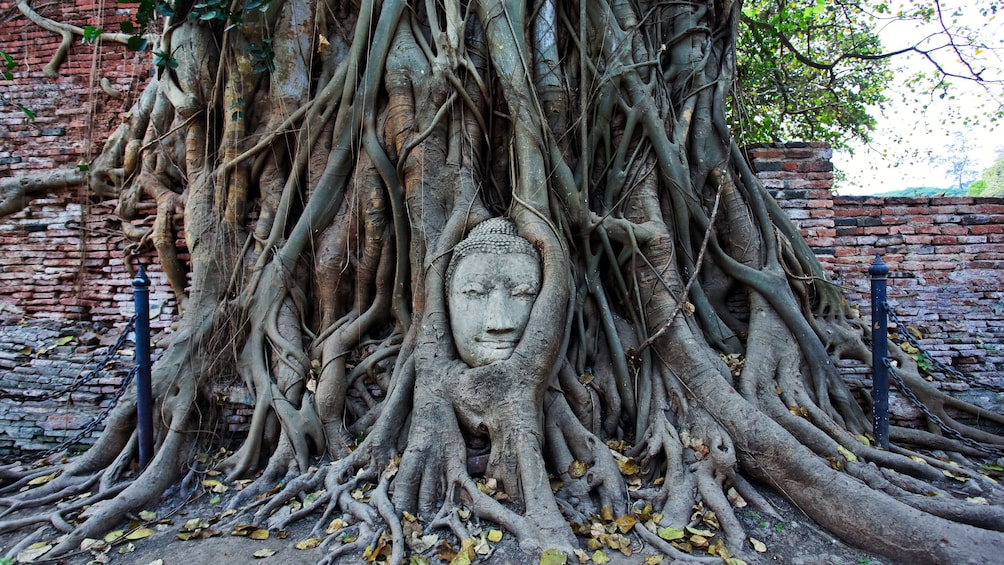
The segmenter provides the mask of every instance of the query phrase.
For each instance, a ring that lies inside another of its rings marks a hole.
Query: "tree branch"
[[[21,175],[0,180],[0,218],[16,213],[25,208],[31,199],[42,196],[51,190],[79,185],[85,181],[85,174],[76,169],[64,169],[41,173]]]

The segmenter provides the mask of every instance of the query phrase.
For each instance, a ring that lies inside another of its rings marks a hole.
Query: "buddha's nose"
[[[515,330],[515,324],[508,302],[505,298],[504,293],[499,291],[495,291],[490,293],[487,305],[486,320],[486,329],[490,332],[503,333]]]

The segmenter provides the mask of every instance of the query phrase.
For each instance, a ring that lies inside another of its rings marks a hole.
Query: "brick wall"
[[[122,331],[133,311],[131,278],[122,257],[126,242],[114,211],[115,201],[93,202],[86,187],[80,185],[25,202],[24,211],[0,220],[0,390],[36,395],[67,388],[89,373]],[[97,155],[110,132],[119,124],[151,74],[150,53],[131,53],[115,43],[84,44],[77,37],[54,78],[43,73],[62,37],[29,22],[12,1],[0,1],[0,46],[16,63],[12,80],[0,80],[0,180],[24,174],[73,169]],[[72,393],[44,402],[17,402],[0,396],[0,456],[50,447],[77,433],[106,408],[131,363],[131,343],[111,358],[106,371]],[[95,26],[114,33],[133,7],[110,0],[34,3],[43,17],[80,27]],[[151,252],[144,252],[133,261],[150,265],[152,323],[155,333],[169,327],[177,311],[170,289]],[[31,120],[17,106],[28,107],[36,118]],[[94,441],[92,433],[82,443]],[[107,90],[99,86],[105,78]]]
[[[18,173],[75,166],[98,154],[108,132],[120,122],[122,113],[129,109],[150,75],[149,54],[129,52],[121,45],[104,42],[85,44],[76,38],[55,78],[45,77],[44,70],[60,43],[62,37],[30,22],[16,7],[17,1],[0,1],[0,46],[18,65],[11,70],[14,79],[0,81],[0,178]],[[50,19],[82,28],[92,26],[112,32],[119,32],[119,22],[128,18],[134,6],[109,0],[77,0],[54,2],[35,2],[39,14]],[[111,96],[99,86],[103,78],[119,98]],[[17,105],[29,108],[35,115],[35,120],[29,120]]]
[[[891,308],[906,325],[920,332],[920,345],[939,361],[972,376],[977,383],[1004,387],[1004,198],[888,198],[832,196],[831,150],[824,144],[814,143],[755,145],[746,150],[760,177],[801,232],[835,282],[841,286],[849,302],[870,318],[870,281],[867,270],[878,254],[889,268],[887,296]],[[980,402],[1004,407],[1004,396],[951,380],[938,385]],[[867,372],[859,368],[848,372],[860,374]]]
[[[45,71],[62,38],[29,21],[11,1],[0,1],[0,46],[16,63],[10,80],[0,80],[0,179],[26,174],[77,168],[98,154],[107,136],[121,121],[151,74],[150,54],[129,52],[123,45],[109,42],[84,43],[76,37],[55,77],[46,76]],[[17,251],[0,259],[0,312],[33,317],[95,321],[114,326],[131,313],[130,274],[123,268],[122,251],[125,243],[114,210],[115,201],[92,203],[87,187],[81,186],[29,201],[23,212],[0,221],[0,249]],[[108,0],[77,0],[73,2],[36,3],[41,17],[83,28],[91,26],[117,33],[121,21],[128,19],[135,6]],[[154,302],[166,304],[170,301],[157,266],[150,273],[154,283]],[[36,117],[32,121],[17,106],[28,107]],[[99,86],[103,78],[114,94]],[[151,262],[152,253],[137,260]]]

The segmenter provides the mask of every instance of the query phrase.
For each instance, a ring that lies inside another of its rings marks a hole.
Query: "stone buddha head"
[[[536,297],[540,290],[542,277],[539,254],[530,242],[518,235],[515,224],[507,218],[492,218],[479,224],[454,249],[446,276],[446,289],[452,333],[460,358],[471,367],[478,367],[509,358],[523,335]]]

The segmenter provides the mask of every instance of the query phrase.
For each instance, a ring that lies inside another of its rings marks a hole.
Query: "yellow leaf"
[[[610,562],[610,558],[601,550],[596,550],[592,555],[592,560],[595,564],[599,565],[603,565]]]
[[[322,541],[322,538],[311,537],[301,541],[295,544],[294,547],[299,550],[307,550],[315,548],[319,546]]]
[[[578,460],[574,460],[569,466],[568,473],[571,478],[576,479],[583,477],[588,471],[590,467],[588,463]]]
[[[706,537],[698,535],[692,535],[688,541],[695,547],[706,547],[709,545],[709,541]]]
[[[719,538],[712,544],[708,548],[708,553],[712,555],[717,556],[723,559],[726,559],[733,556],[731,552],[725,545],[724,540]]]
[[[152,535],[155,533],[152,529],[144,527],[143,528],[139,528],[128,533],[125,537],[128,540],[136,540],[143,539]]]
[[[318,34],[318,39],[317,52],[322,53],[327,50],[330,46],[330,42],[323,34]]]
[[[344,528],[348,525],[347,522],[340,518],[335,518],[337,519],[332,520],[325,532],[329,535],[337,532]]]
[[[959,474],[955,474],[948,470],[942,470],[944,475],[953,479],[960,482],[966,482],[970,480],[969,477]]]
[[[271,556],[275,555],[276,551],[271,549],[261,549],[254,552],[252,556],[259,559],[271,557]]]
[[[238,524],[232,527],[231,535],[236,536],[243,537],[247,536],[257,528],[253,525],[249,524]]]
[[[249,533],[248,537],[252,539],[259,540],[265,540],[269,538],[269,529],[257,529]]]
[[[749,539],[751,545],[755,551],[759,553],[763,553],[767,551],[766,545],[761,541],[755,538],[751,537]]]
[[[115,530],[108,533],[103,537],[104,541],[110,543],[121,538],[124,534],[124,530]]]
[[[33,561],[47,552],[54,547],[50,544],[45,542],[38,542],[31,545],[17,554],[17,562],[22,563]]]
[[[636,475],[640,470],[638,465],[633,458],[629,457],[622,460],[618,460],[617,463],[618,468],[623,475],[628,476]]]
[[[708,530],[704,529],[700,529],[688,526],[685,530],[691,534],[701,536],[707,538],[713,537],[714,533]]]
[[[30,486],[35,486],[43,484],[51,481],[57,477],[59,473],[58,472],[47,475],[40,476],[30,480],[27,484]]]
[[[638,520],[634,516],[627,514],[623,514],[619,516],[615,522],[619,531],[623,534],[625,534],[632,530]]]
[[[662,555],[650,555],[645,558],[642,565],[658,565],[662,563],[664,556]]]
[[[857,458],[855,454],[842,446],[838,445],[837,448],[838,452],[848,461],[851,462],[857,461]]]
[[[657,535],[661,538],[665,540],[670,541],[678,540],[684,538],[685,533],[682,529],[670,527],[664,527],[666,528],[661,528],[657,531]]]
[[[551,548],[544,551],[540,560],[539,565],[566,565],[568,556],[563,551]]]
[[[496,529],[490,529],[487,535],[487,539],[492,542],[496,543],[500,542],[503,538],[503,531]]]
[[[139,512],[139,518],[144,521],[149,522],[153,521],[157,519],[157,513],[153,511],[146,510]]]
[[[742,508],[747,506],[747,502],[745,500],[738,492],[734,487],[730,487],[727,492],[727,498],[732,505],[737,508]]]

